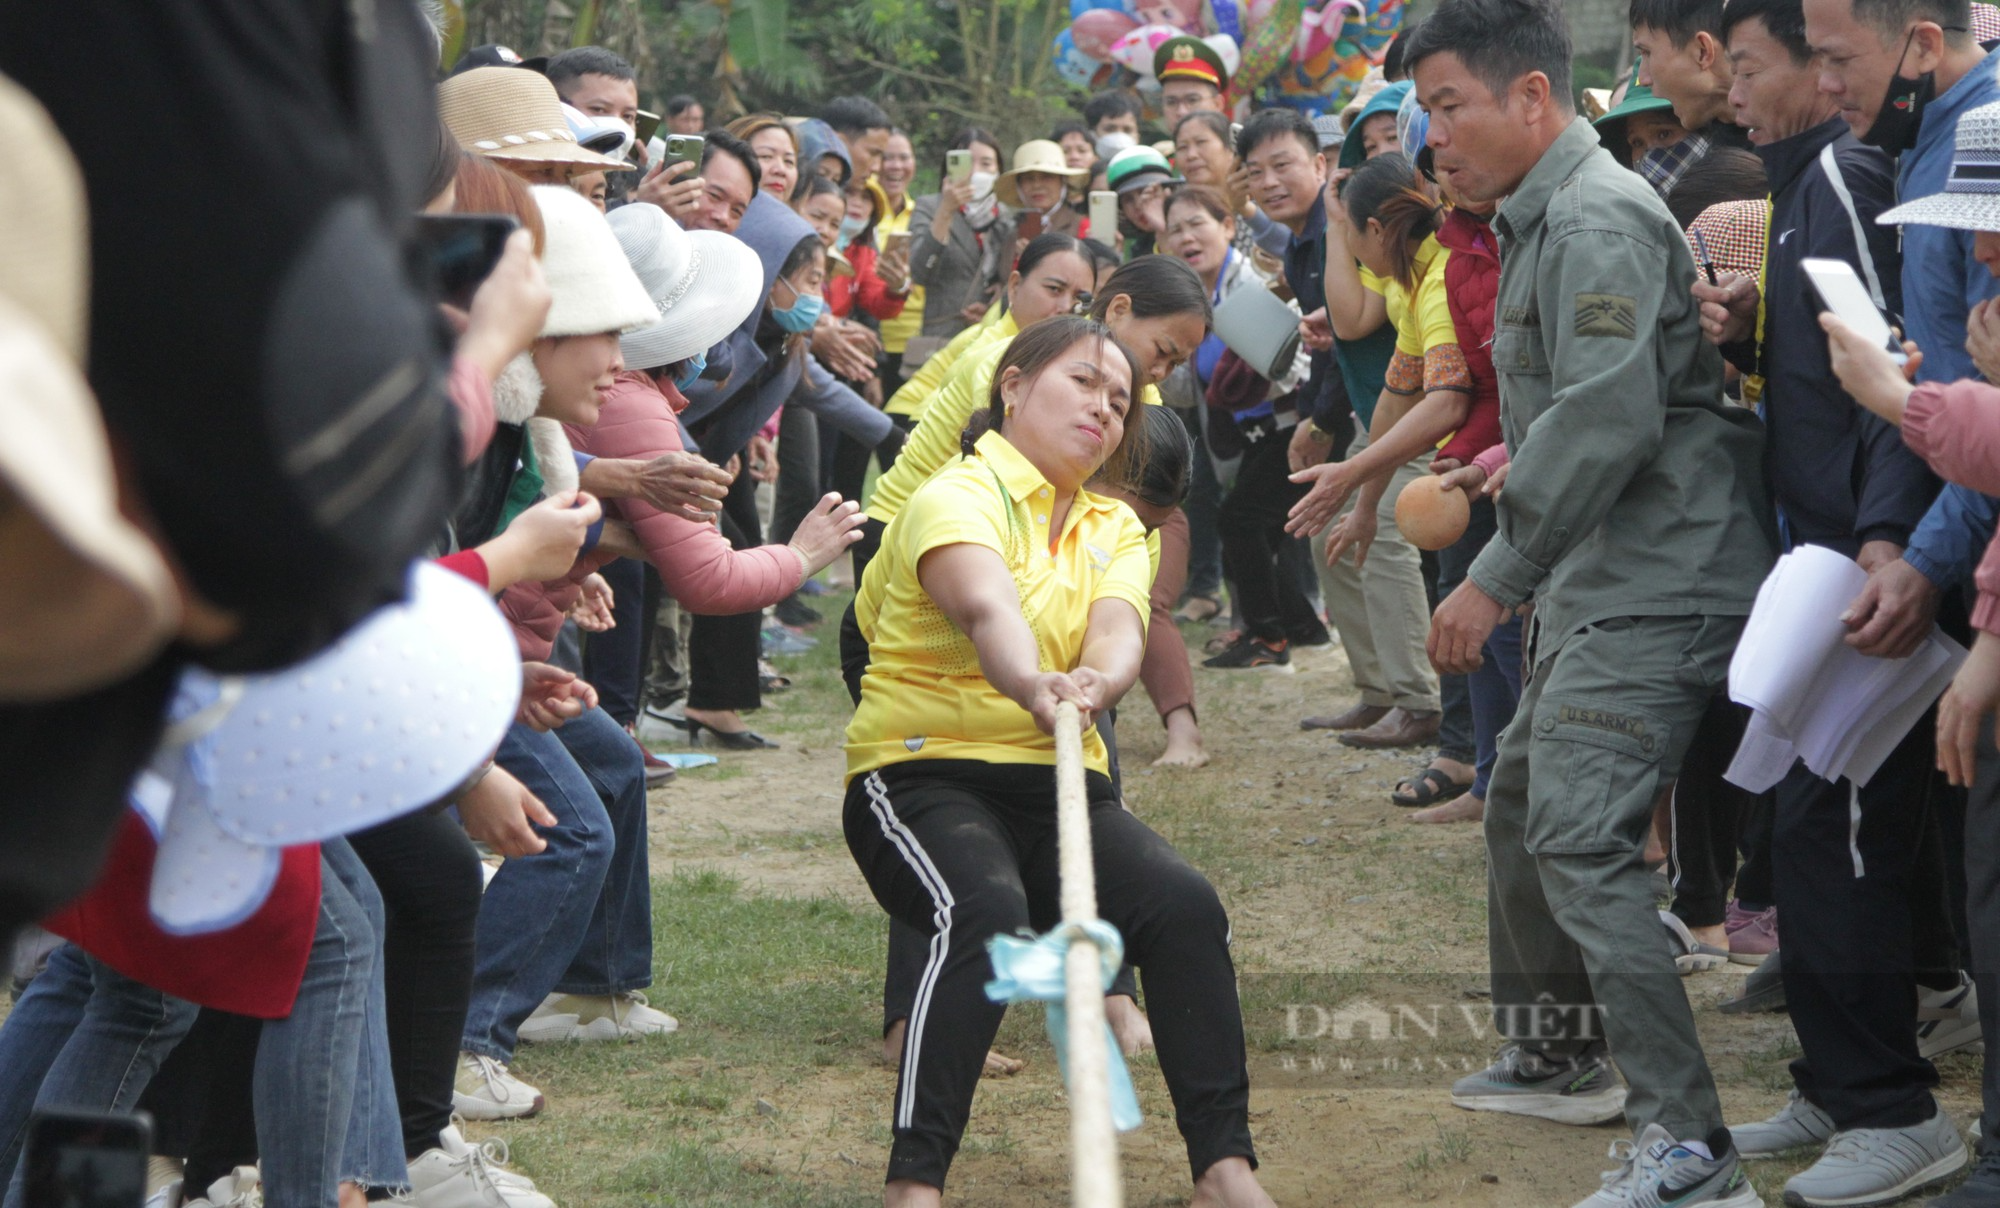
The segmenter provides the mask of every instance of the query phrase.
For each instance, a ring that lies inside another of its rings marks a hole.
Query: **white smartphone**
[[[1907,359],[1886,319],[1874,303],[1867,289],[1851,265],[1844,261],[1825,258],[1805,258],[1800,263],[1822,304],[1823,309],[1831,312],[1870,341],[1886,349],[1895,363],[1904,364]]]
[[[1094,190],[1089,195],[1089,236],[1107,247],[1115,250],[1119,247],[1118,230],[1118,193],[1107,190]]]

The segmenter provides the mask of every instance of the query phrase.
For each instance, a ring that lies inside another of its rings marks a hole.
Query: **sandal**
[[[1173,616],[1178,621],[1193,623],[1204,623],[1220,614],[1223,608],[1221,600],[1215,596],[1205,595],[1190,595]]]
[[[1466,793],[1472,786],[1472,780],[1457,782],[1442,770],[1434,767],[1426,767],[1416,775],[1400,781],[1391,798],[1392,804],[1407,808],[1426,807],[1452,800]]]

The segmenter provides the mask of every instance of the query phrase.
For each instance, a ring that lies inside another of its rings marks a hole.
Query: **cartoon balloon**
[[[1359,52],[1372,62],[1379,63],[1402,26],[1406,0],[1366,0],[1364,19],[1349,24],[1347,34],[1355,43]]]
[[[1311,0],[1303,8],[1291,58],[1297,63],[1308,62],[1330,49],[1339,38],[1346,19],[1351,15],[1356,22],[1365,21],[1367,15],[1361,0]]]
[[[1183,35],[1182,31],[1172,26],[1157,23],[1139,26],[1118,38],[1110,47],[1110,57],[1112,61],[1146,78],[1153,77],[1152,59],[1158,47],[1171,38]]]
[[[1213,23],[1219,34],[1227,35],[1240,45],[1247,35],[1248,29],[1246,6],[1244,0],[1209,0],[1209,10]]]
[[[1085,13],[1074,20],[1068,31],[1077,49],[1090,58],[1101,63],[1111,60],[1111,47],[1121,37],[1137,28],[1137,22],[1124,12],[1107,9],[1097,9]]]
[[[1069,9],[1072,21],[1091,11],[1107,11],[1118,12],[1130,16],[1133,11],[1128,0],[1070,0]]]
[[[1223,63],[1225,73],[1233,78],[1241,64],[1241,53],[1237,39],[1225,33],[1219,33],[1206,36],[1201,39],[1217,52]]]
[[[1235,98],[1250,97],[1284,63],[1291,47],[1301,11],[1301,0],[1274,0],[1273,7],[1260,23],[1254,23],[1249,42],[1242,49],[1240,66],[1231,83],[1231,95]]]
[[[1244,12],[1247,30],[1253,33],[1269,19],[1272,12],[1279,4],[1281,0],[1246,0]],[[1290,31],[1284,31],[1289,35]]]
[[[1092,79],[1100,64],[1087,56],[1078,48],[1069,29],[1064,29],[1054,39],[1052,54],[1055,70],[1060,79],[1073,85],[1086,88],[1091,87]]]
[[[1134,0],[1133,11],[1139,23],[1171,26],[1177,33],[1199,33],[1203,0]]]

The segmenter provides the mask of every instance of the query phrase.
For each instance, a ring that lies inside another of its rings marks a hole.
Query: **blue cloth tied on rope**
[[[997,1003],[1039,1001],[1046,1004],[1046,1025],[1066,1086],[1070,1086],[1067,1041],[1065,962],[1070,945],[1079,935],[1095,942],[1101,962],[1101,989],[1109,988],[1123,962],[1123,940],[1115,927],[1099,918],[1080,923],[1064,924],[1039,937],[996,935],[986,944],[996,977],[984,986],[988,999]],[[1109,1064],[1109,1083],[1113,1123],[1121,1133],[1138,1129],[1143,1119],[1123,1053],[1108,1023],[1104,1024]]]

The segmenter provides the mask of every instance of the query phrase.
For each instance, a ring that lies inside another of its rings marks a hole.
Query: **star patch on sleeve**
[[[1636,337],[1636,301],[1633,297],[1599,293],[1583,293],[1576,296],[1574,321],[1575,334],[1580,337],[1589,336],[1610,337],[1630,340]]]

